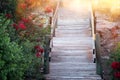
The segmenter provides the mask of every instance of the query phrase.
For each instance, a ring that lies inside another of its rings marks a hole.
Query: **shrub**
[[[0,13],[9,13],[13,15],[13,18],[15,16],[15,12],[17,3],[17,0],[0,0]]]
[[[12,42],[9,36],[9,34],[7,28],[8,27],[12,27],[10,26],[9,26],[11,21],[6,19],[7,18],[0,18],[0,27],[1,25],[0,30],[0,72],[1,70],[0,75],[0,80],[22,80],[23,78],[24,72],[26,68],[27,65],[24,60],[25,60],[25,58],[22,52],[22,47],[17,44],[19,43],[13,42]]]
[[[109,59],[111,66],[111,79],[114,80],[119,80],[120,78],[120,44],[119,42],[117,48],[115,48],[115,49],[110,56],[110,61]]]
[[[50,28],[49,26],[44,28],[42,26],[44,25],[37,26],[32,23],[33,19],[39,16],[36,16],[28,14],[32,9],[30,8],[35,8],[36,6],[34,5],[39,3],[36,3],[40,1],[36,0],[36,2],[32,4],[33,3],[31,2],[35,0],[2,0],[0,2],[1,5],[0,6],[0,72],[0,80],[26,80],[39,79],[41,80],[43,76],[42,77],[44,59],[43,58],[44,54],[44,50],[43,47],[46,46],[45,36],[49,34],[50,34]],[[25,4],[23,4],[27,2],[25,1],[29,2],[26,4],[30,4],[29,6]],[[37,44],[38,48],[34,48]],[[51,10],[47,12],[51,12],[53,10]],[[21,7],[18,6],[21,5]],[[43,0],[39,0],[41,1]],[[27,8],[25,7],[27,6]]]

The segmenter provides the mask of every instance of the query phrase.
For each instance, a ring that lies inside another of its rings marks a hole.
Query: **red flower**
[[[38,45],[34,47],[37,51],[38,52],[43,53],[44,51],[45,50]]]
[[[39,52],[43,53],[44,51],[44,49],[43,48],[39,48],[38,51]]]
[[[30,20],[26,18],[22,18],[22,20],[24,23],[28,23],[29,21]]]
[[[37,45],[33,48],[37,49],[40,48],[40,47],[41,46]]]
[[[120,63],[118,62],[112,62],[111,67],[114,69],[120,69]]]
[[[120,78],[120,72],[115,72],[114,75],[116,78]]]
[[[48,13],[52,12],[54,10],[52,8],[47,6],[45,9],[45,12]]]
[[[27,5],[25,3],[21,3],[20,6],[20,8],[25,9],[27,8]]]
[[[23,23],[19,23],[18,26],[20,29],[25,30],[26,28],[25,24]]]
[[[39,52],[37,52],[36,55],[37,58],[41,57],[41,53]]]
[[[14,22],[13,26],[17,31],[19,28],[17,24],[15,23]]]
[[[8,19],[12,18],[12,15],[11,14],[7,14],[4,16]]]

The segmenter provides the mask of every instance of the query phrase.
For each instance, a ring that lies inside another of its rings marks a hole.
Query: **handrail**
[[[49,66],[50,56],[50,52],[53,45],[53,44],[52,40],[55,35],[55,29],[57,26],[58,10],[59,8],[59,0],[56,5],[56,7],[53,14],[53,17],[50,17],[50,23],[51,31],[51,35],[50,36],[48,35],[45,36],[45,42],[46,46],[44,46],[45,50],[44,55],[44,74],[48,74],[49,72]]]
[[[102,77],[103,79],[103,72],[102,74],[103,70],[102,72],[101,58],[101,54],[100,56],[101,51],[100,48],[101,50],[100,45],[100,37],[99,33],[96,33],[96,19],[94,10],[93,5],[93,3],[91,3],[91,17],[90,21],[92,30],[92,36],[94,41],[94,45],[93,52],[96,57],[95,61],[96,59],[95,63],[96,61],[96,73]]]
[[[96,26],[95,22],[96,24],[95,19],[95,14],[93,8],[93,3],[91,2],[90,6],[91,4],[90,8],[91,7],[90,13],[91,15],[90,22],[92,30],[92,36],[95,41],[96,28]]]
[[[52,32],[51,30],[51,37],[54,37],[55,35],[55,29],[57,26],[57,21],[58,15],[58,11],[60,3],[58,0],[57,4],[53,17],[52,16],[51,28]]]
[[[57,1],[57,6],[56,7],[52,18],[51,19],[51,37],[50,48],[54,47],[53,46],[53,40],[52,42],[54,35],[55,37],[55,29],[57,26],[58,13],[59,8],[60,4],[60,0]]]

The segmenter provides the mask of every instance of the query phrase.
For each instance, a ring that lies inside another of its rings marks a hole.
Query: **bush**
[[[17,3],[17,0],[0,0],[0,13],[9,13],[13,15],[14,16],[15,16],[15,12]]]
[[[0,1],[2,5],[0,5],[0,72],[0,80],[31,80],[35,79],[40,80],[43,78],[42,74],[44,66],[43,67],[44,63],[44,51],[43,47],[47,45],[45,36],[50,34],[50,28],[49,26],[44,28],[41,24],[39,25],[34,25],[33,22],[34,18],[39,17],[27,13],[31,12],[32,8],[34,9],[36,6],[34,5],[39,3],[36,3],[40,1],[36,0],[35,1],[35,3],[33,3],[31,2],[35,0],[29,0],[30,1],[26,4],[30,4],[29,6],[24,4],[27,0],[2,0]],[[34,48],[35,45],[39,46],[39,48]],[[22,3],[22,6],[18,6],[21,5]],[[27,8],[25,7],[28,6]],[[39,0],[41,1],[43,0]],[[24,10],[26,11],[23,11]]]
[[[43,60],[40,56],[40,58],[36,58],[38,57],[36,56],[34,46],[39,43],[35,41],[33,42],[29,41],[29,39],[25,38],[27,39],[22,39],[19,37],[17,36],[20,35],[16,33],[18,33],[13,27],[11,24],[13,24],[13,21],[10,19],[5,18],[3,14],[1,14],[0,19],[0,38],[1,36],[0,41],[0,69],[1,71],[0,76],[0,80],[23,80],[25,78],[30,77],[28,78],[33,78],[37,79],[38,78],[42,78],[41,74],[41,70],[43,66]]]
[[[31,80],[32,79],[38,79],[42,78],[42,72],[43,63],[42,59],[43,61],[42,56],[41,54],[40,57],[37,57],[36,54],[37,53],[34,48],[34,47],[36,43],[35,41],[34,43],[27,40],[25,42],[24,40],[21,44],[21,45],[23,48],[23,53],[26,58],[25,60],[28,66],[28,68],[26,70],[24,75],[25,79]]]
[[[12,27],[8,25],[12,24],[9,22],[12,22],[8,19],[4,18],[0,18],[0,27],[1,25],[0,30],[0,72],[1,70],[0,75],[0,80],[21,80],[23,79],[24,71],[26,70],[27,66],[27,65],[24,60],[25,60],[25,58],[22,52],[22,47],[17,44],[19,43],[13,42],[12,42],[9,36],[8,32],[7,27]]]
[[[111,74],[110,72],[111,76],[111,79],[114,80],[119,80],[120,78],[120,44],[119,42],[117,48],[115,48],[115,49],[110,56],[110,61],[109,59],[111,66]]]

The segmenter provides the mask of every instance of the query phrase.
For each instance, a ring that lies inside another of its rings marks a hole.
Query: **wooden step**
[[[77,33],[79,34],[73,33],[66,34],[62,33],[55,33],[55,36],[60,37],[74,37],[72,38],[77,37],[91,37],[91,34],[89,33]]]
[[[57,51],[53,50],[52,49],[51,55],[54,56],[85,56],[93,54],[93,50],[72,50],[74,51],[68,50],[57,50],[59,51],[55,50]],[[54,54],[53,55],[53,53],[54,53]]]
[[[57,24],[59,25],[57,26],[69,26],[80,25],[87,26],[91,24],[89,23],[76,23],[78,22],[74,23],[71,22],[67,23],[62,22]]]
[[[80,77],[84,76],[84,78],[89,77],[101,77],[95,74],[97,73],[90,73],[84,72],[82,71],[81,73],[77,72],[71,73],[67,73],[64,71],[65,72],[52,73],[48,76],[62,76],[66,77],[64,76],[69,77]]]
[[[82,70],[80,71],[76,69],[77,70],[73,69],[65,69],[63,72],[61,69],[57,69],[57,71],[55,70],[50,70],[50,74],[55,75],[60,74],[58,75],[65,76],[69,76],[70,74],[73,75],[77,75],[81,76],[81,74],[94,75],[96,74],[96,71],[94,70]]]
[[[87,7],[89,6],[85,5],[84,6],[86,7],[79,7],[79,10],[71,10],[67,8],[60,8],[58,16],[58,24],[56,29],[55,30],[55,37],[53,37],[52,42],[53,44],[52,49],[50,54],[51,58],[50,67],[50,73],[46,75],[46,80],[102,80],[100,76],[96,74],[96,65],[97,64],[93,63],[94,56],[93,55],[93,49],[95,48],[94,41],[91,35],[90,18],[90,14],[89,12]],[[87,8],[87,9],[83,9],[86,8]]]
[[[51,61],[50,65],[51,69],[57,69],[55,68],[64,69],[68,68],[68,70],[70,66],[70,69],[75,69],[75,66],[77,68],[78,67],[80,69],[88,69],[93,68],[91,69],[96,69],[96,64],[91,62],[92,63],[87,63],[83,62],[85,63],[81,62],[82,63],[78,62],[73,63],[71,62],[65,62],[67,63],[63,62],[58,62],[60,63],[56,62],[58,63],[52,63]],[[74,57],[74,56],[73,55],[73,57]],[[64,71],[63,70],[63,72],[64,72]]]
[[[60,30],[82,30],[86,29],[91,30],[91,28],[90,27],[86,25],[87,26],[81,25],[75,25],[71,26],[59,26],[55,29]]]
[[[62,19],[58,19],[58,25],[67,24],[65,25],[70,24],[68,25],[73,24],[90,24],[90,21],[88,20],[85,21],[84,19],[77,19],[79,18],[74,19],[70,18],[72,19],[64,19],[66,20]]]
[[[83,77],[81,76],[88,77],[101,77],[95,74],[97,73],[95,73],[91,72],[91,74],[89,70],[89,72],[84,72],[86,71],[82,72],[84,71],[78,72],[70,73],[72,72],[68,73],[64,71],[65,72],[61,72],[57,71],[58,73],[53,72],[48,76],[64,76],[69,77],[67,76],[72,77],[81,77],[79,76]]]
[[[51,59],[52,62],[89,62],[87,63],[92,62],[93,62],[93,60],[92,56],[52,56]]]
[[[72,29],[67,30],[63,29],[65,30],[60,30],[56,29],[55,31],[56,35],[57,33],[68,34],[79,34],[83,33],[88,34],[86,33],[91,33],[91,31],[87,29],[80,30],[76,29],[78,30],[74,29],[76,30],[70,30]]]
[[[87,43],[91,43],[92,45],[93,39],[92,37],[73,37],[75,38],[71,37],[53,37],[53,41],[56,42],[69,42],[67,43],[76,42]]]
[[[91,46],[86,45],[82,46],[84,45],[80,46],[64,46],[66,45],[62,46],[58,45],[60,46],[53,46],[52,51],[62,51],[62,50],[66,51],[70,51],[79,50],[84,50],[82,51],[87,50],[92,50],[94,48]]]
[[[87,76],[89,77],[84,76],[86,77],[78,77],[80,76],[76,77],[64,76],[52,76],[45,78],[48,80],[102,80],[99,76],[93,77]]]
[[[86,46],[90,47],[90,46],[94,47],[94,43],[93,39],[89,37],[84,38],[78,37],[80,38],[73,37],[75,38],[68,37],[64,38],[66,37],[54,37],[53,40],[53,46],[64,46],[62,47],[67,46],[68,47],[69,46],[77,48],[78,47],[88,47]]]

